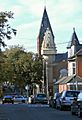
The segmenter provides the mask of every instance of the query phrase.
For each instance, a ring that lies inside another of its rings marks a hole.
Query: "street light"
[[[45,79],[44,74],[45,76],[44,71],[45,73],[44,68],[45,62],[43,58],[43,75],[42,86],[42,91],[44,94],[44,77]]]
[[[48,70],[48,62],[46,60],[46,89],[47,97],[49,97],[49,83]]]

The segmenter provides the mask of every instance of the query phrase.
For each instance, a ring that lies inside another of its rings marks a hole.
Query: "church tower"
[[[45,85],[44,84],[44,88],[46,88],[46,91],[45,89],[47,96],[51,95],[51,94],[53,91],[53,67],[52,63],[53,65],[53,60],[54,56],[56,53],[57,52],[55,43],[54,42],[54,36],[51,26],[48,16],[46,9],[46,8],[45,6],[44,10],[41,24],[39,34],[37,43],[38,53],[39,56],[42,56],[43,60],[43,80]],[[45,75],[47,76],[44,77],[44,75]],[[45,69],[44,67],[45,65]],[[44,79],[45,78],[47,79]]]

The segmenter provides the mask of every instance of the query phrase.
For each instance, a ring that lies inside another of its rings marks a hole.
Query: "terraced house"
[[[74,90],[81,90],[82,88],[82,44],[80,44],[76,33],[75,28],[73,28],[73,33],[71,39],[71,40],[68,45],[67,47],[68,53],[68,76],[65,76],[59,79],[55,84],[55,86],[56,84],[59,90],[59,92],[63,91],[64,90],[71,90],[69,89]]]

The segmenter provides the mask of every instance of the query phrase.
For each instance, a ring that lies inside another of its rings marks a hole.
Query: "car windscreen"
[[[15,98],[23,98],[23,96],[15,96]]]
[[[79,93],[79,91],[67,91],[66,93],[66,97],[77,97]]]
[[[37,97],[46,97],[46,95],[44,94],[38,94]]]

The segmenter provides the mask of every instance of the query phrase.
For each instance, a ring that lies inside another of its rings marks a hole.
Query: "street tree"
[[[5,77],[4,80],[11,82],[9,83],[14,83],[19,86],[20,89],[21,87],[21,91],[24,89],[27,84],[31,86],[33,86],[35,84],[39,84],[39,85],[41,84],[42,74],[42,60],[37,56],[38,55],[31,52],[25,52],[24,48],[18,46],[14,46],[14,47],[9,48],[11,49],[6,49],[6,52],[5,50],[4,54],[6,57],[4,65],[3,63],[4,67],[3,65],[3,70],[5,70],[4,75],[5,73]]]
[[[6,37],[9,41],[12,37],[12,32],[15,36],[16,34],[16,29],[14,29],[10,26],[9,22],[10,21],[8,20],[13,18],[13,14],[10,10],[10,12],[0,12],[0,49],[1,51],[1,46],[5,47],[6,45],[4,40]]]

